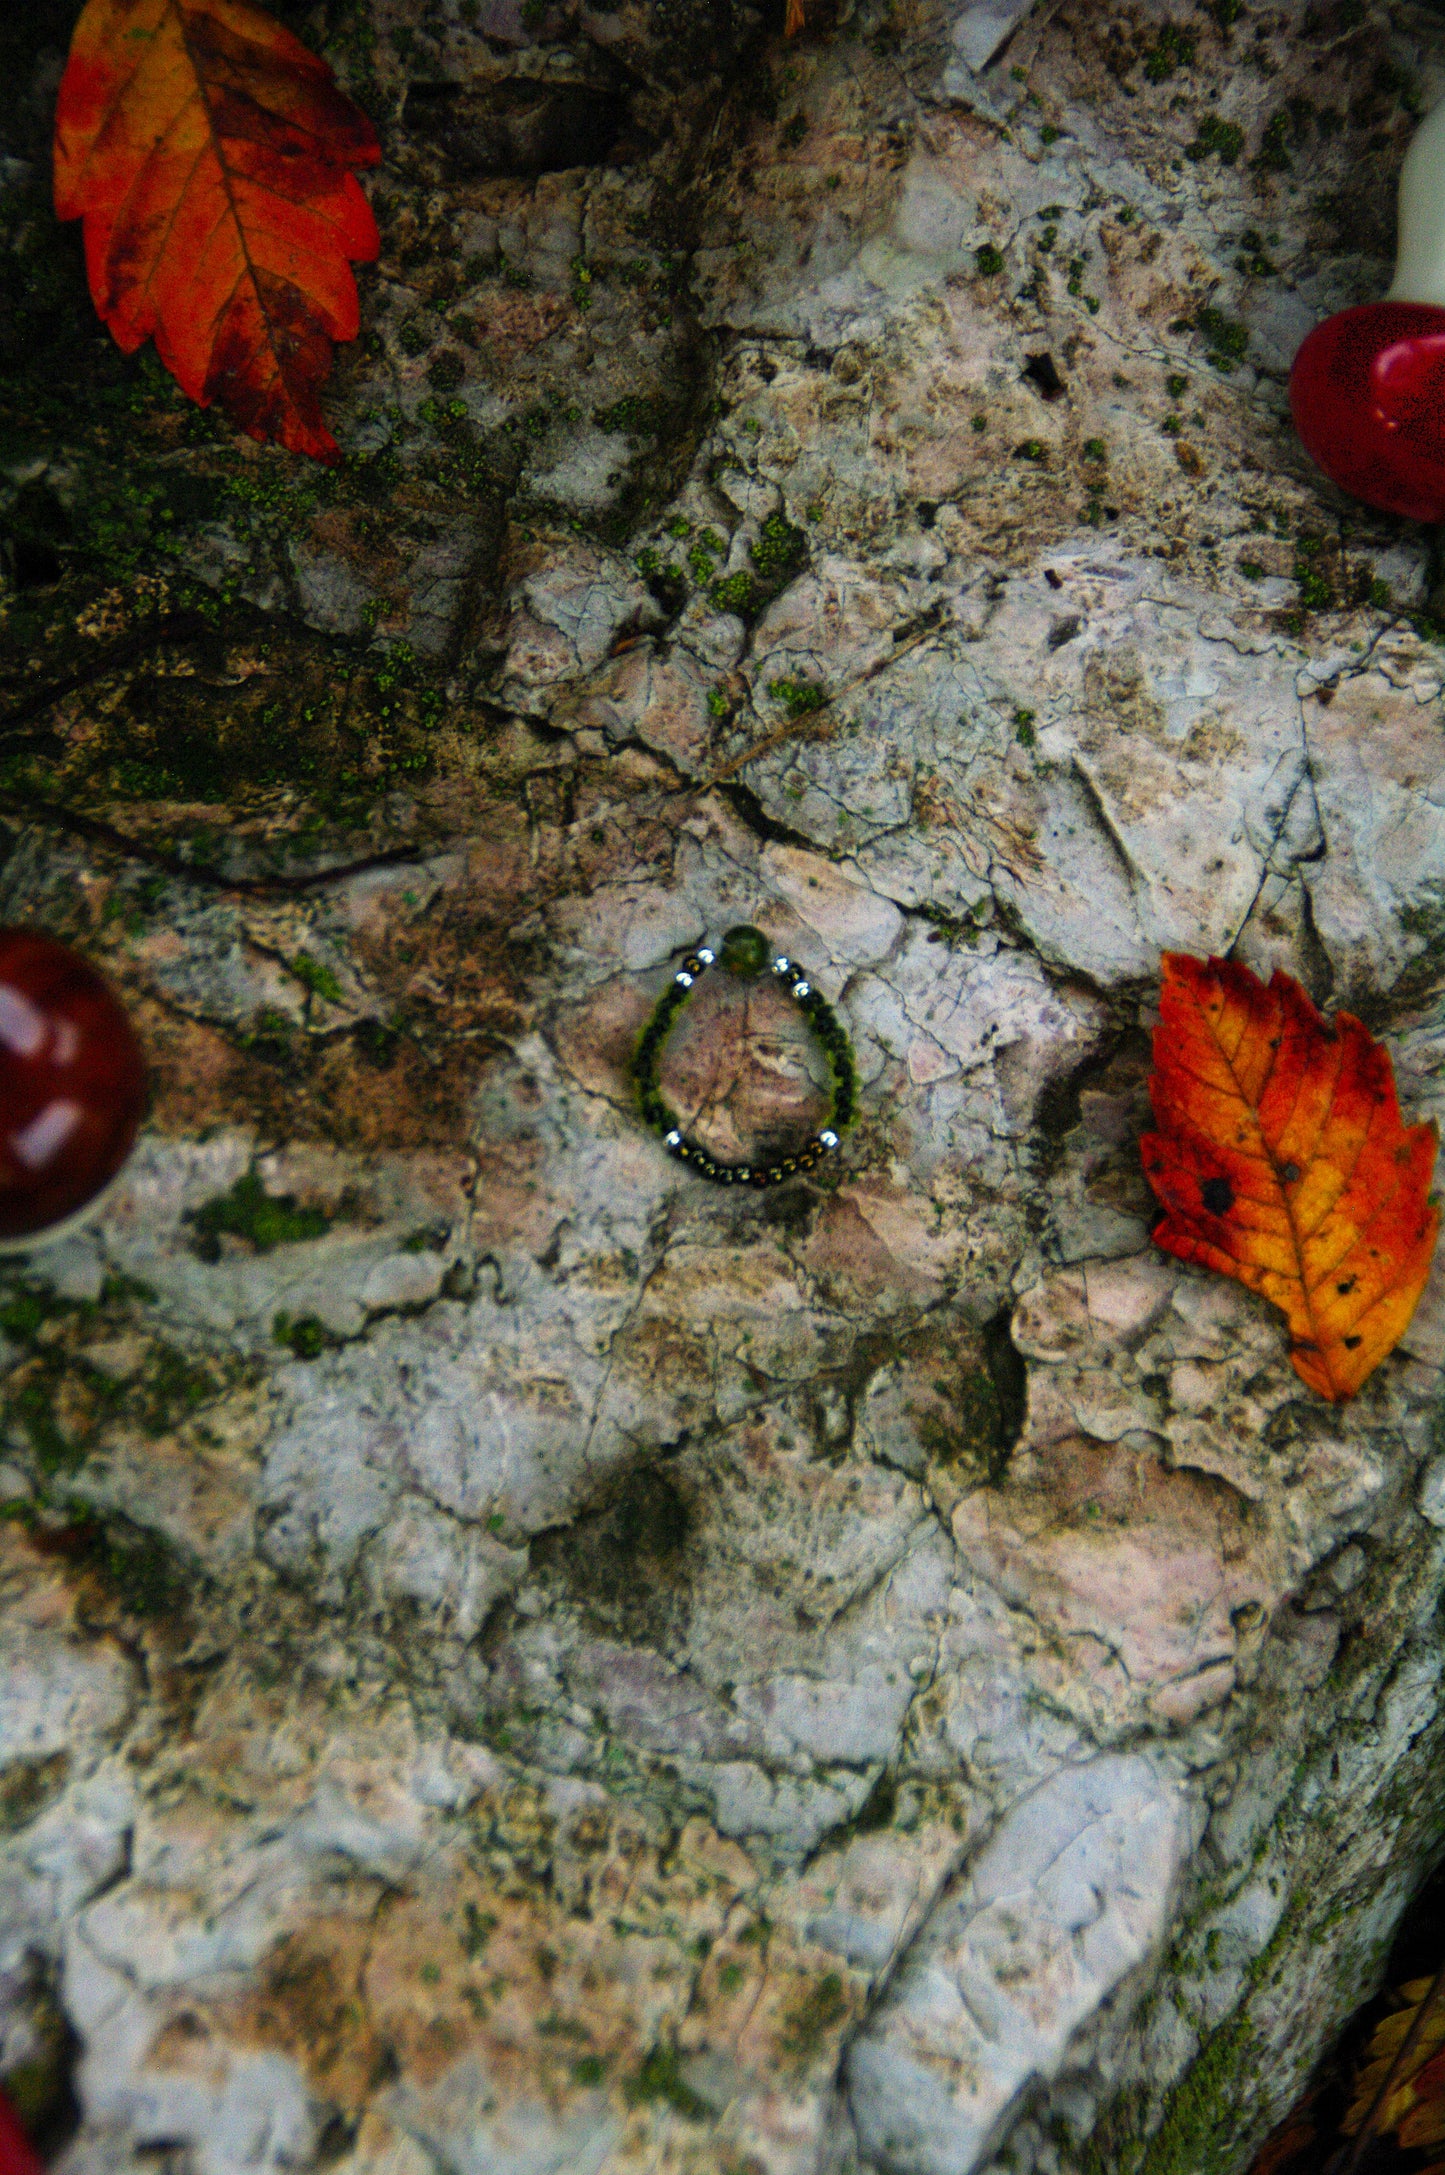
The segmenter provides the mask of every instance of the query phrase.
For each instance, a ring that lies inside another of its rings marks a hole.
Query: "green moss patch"
[[[31,1504],[6,1506],[5,1514],[25,1524],[41,1551],[98,1580],[116,1606],[127,1616],[145,1619],[173,1614],[184,1602],[190,1583],[173,1548],[163,1535],[117,1514],[97,1515],[84,1502],[74,1501],[65,1504],[44,1506],[40,1512]],[[53,1518],[57,1507],[63,1512],[63,1523]]]
[[[251,1170],[243,1174],[226,1193],[213,1197],[187,1216],[195,1231],[194,1248],[203,1260],[219,1260],[223,1234],[246,1241],[257,1253],[266,1253],[280,1246],[322,1238],[330,1227],[331,1219],[320,1207],[298,1206],[293,1195],[269,1195],[258,1172]]]
[[[54,1800],[64,1786],[70,1763],[69,1755],[62,1750],[45,1756],[13,1759],[0,1768],[0,1833],[13,1833],[28,1825]]]
[[[1244,146],[1244,130],[1238,125],[1211,114],[1199,118],[1195,140],[1186,147],[1186,156],[1196,163],[1215,156],[1221,165],[1230,166],[1235,164]]]
[[[783,707],[789,717],[796,718],[824,708],[828,699],[825,690],[815,683],[782,677],[768,683],[768,694]]]
[[[807,563],[808,551],[805,531],[790,522],[779,511],[766,518],[749,552],[761,584],[773,592],[793,578]]]
[[[1145,55],[1143,65],[1146,78],[1154,84],[1169,80],[1180,68],[1192,64],[1197,49],[1194,31],[1167,21],[1160,29],[1154,45]]]
[[[851,2014],[842,1974],[831,1972],[824,1976],[784,2015],[781,2039],[782,2046],[800,2065],[815,2057]]]
[[[1209,360],[1213,367],[1224,373],[1231,372],[1247,353],[1249,337],[1247,327],[1215,306],[1209,305],[1199,310],[1194,325],[1205,340]]]
[[[708,2100],[688,2086],[682,2075],[680,2060],[675,2049],[659,2044],[652,2049],[624,2086],[624,2096],[630,2106],[662,2103],[687,2120],[700,2122],[714,2119],[717,2111]]]
[[[222,1361],[188,1354],[151,1334],[137,1335],[136,1305],[155,1295],[117,1279],[96,1302],[61,1300],[39,1281],[21,1279],[6,1287],[0,1307],[0,1328],[16,1351],[3,1391],[3,1423],[12,1440],[26,1451],[42,1483],[79,1470],[113,1425],[122,1423],[153,1436],[170,1433],[193,1417],[225,1390],[234,1373]],[[111,1361],[115,1338],[130,1335],[136,1340],[134,1361],[117,1369]],[[90,1347],[107,1353],[103,1366],[90,1356]]]

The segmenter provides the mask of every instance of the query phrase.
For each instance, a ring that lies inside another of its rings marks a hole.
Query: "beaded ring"
[[[641,1113],[646,1122],[661,1133],[670,1153],[716,1183],[766,1187],[815,1168],[824,1155],[839,1147],[839,1131],[850,1123],[855,1113],[857,1078],[852,1050],[846,1033],[829,1004],[796,962],[773,952],[768,938],[758,929],[745,925],[727,931],[718,954],[703,946],[687,956],[659,1000],[637,1046],[633,1069]],[[753,980],[768,968],[786,984],[829,1058],[834,1088],[826,1124],[796,1153],[771,1164],[724,1163],[685,1133],[658,1088],[657,1071],[662,1049],[697,980],[716,963],[737,977]]]

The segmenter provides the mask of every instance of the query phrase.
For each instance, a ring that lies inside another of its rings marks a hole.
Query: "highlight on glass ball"
[[[21,1243],[68,1221],[101,1193],[126,1161],[145,1111],[147,1090],[143,1053],[125,1010],[104,977],[69,947],[29,928],[0,927],[0,1242]]]
[[[1427,116],[1414,136],[1402,169],[1399,197],[1399,238],[1394,280],[1383,300],[1344,310],[1323,321],[1306,337],[1296,356],[1290,378],[1290,401],[1299,435],[1317,465],[1341,488],[1376,508],[1426,522],[1445,521],[1445,108],[1444,101]]]

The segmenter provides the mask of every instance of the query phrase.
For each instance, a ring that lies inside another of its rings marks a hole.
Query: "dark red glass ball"
[[[19,2121],[7,2096],[0,2091],[0,2175],[43,2175],[42,2164]]]
[[[1425,522],[1445,521],[1445,308],[1406,302],[1381,302],[1345,310],[1325,320],[1308,335],[1296,355],[1290,378],[1290,400],[1299,435],[1317,465],[1345,491],[1380,509]]]
[[[0,927],[0,1240],[24,1239],[73,1214],[94,1197],[117,1172],[131,1149],[146,1106],[146,1074],[140,1046],[124,1009],[102,976],[71,949],[33,930]]]

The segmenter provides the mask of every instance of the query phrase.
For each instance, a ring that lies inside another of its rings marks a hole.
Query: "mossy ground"
[[[616,544],[682,480],[712,410],[712,363],[687,303],[687,264],[701,200],[700,144],[717,156],[720,75],[758,35],[756,23],[687,0],[653,11],[636,99],[652,118],[637,141],[655,155],[624,189],[619,234],[580,263],[570,301],[579,321],[503,360],[486,328],[527,271],[504,257],[462,257],[428,151],[395,121],[397,53],[381,53],[361,0],[284,1],[273,12],[328,55],[383,128],[384,163],[373,188],[383,242],[380,267],[362,269],[364,338],[338,352],[334,395],[364,426],[366,445],[327,469],[241,438],[220,414],[187,403],[148,346],[125,358],[97,320],[86,289],[79,226],[59,226],[48,199],[48,145],[54,89],[75,13],[68,0],[46,0],[0,27],[0,73],[23,89],[0,116],[0,151],[20,162],[0,203],[0,568],[0,806],[110,822],[162,845],[183,867],[268,869],[427,832],[417,813],[446,803],[450,830],[487,713],[458,705],[452,678],[462,652],[486,660],[488,606],[530,524],[586,526],[525,480],[565,452],[585,414],[629,443],[621,492],[590,525]],[[471,565],[443,656],[430,661],[385,632],[410,555],[450,533],[469,534]],[[372,588],[358,634],[344,641],[303,626],[295,554],[319,535]],[[777,515],[755,543],[745,603],[757,610],[800,562],[801,536]],[[396,402],[393,373],[373,367],[393,343],[398,361],[424,364],[427,398]],[[484,425],[458,392],[483,383],[506,410]],[[532,183],[494,186],[495,210],[522,207]],[[584,316],[607,371],[572,353]],[[410,40],[419,66],[434,32],[424,19]],[[617,398],[596,399],[604,375],[618,381]]]

